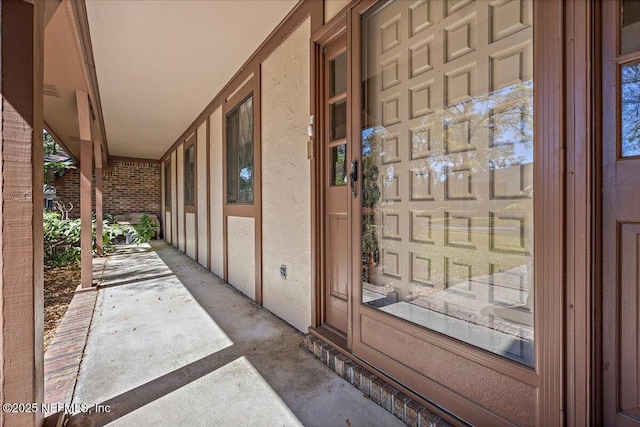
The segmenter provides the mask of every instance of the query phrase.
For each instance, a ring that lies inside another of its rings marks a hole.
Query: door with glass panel
[[[603,139],[602,143],[603,175],[603,370],[604,389],[603,393],[604,425],[640,425],[640,191],[640,84],[640,2],[624,0],[603,5],[603,106]]]
[[[349,260],[350,235],[349,204],[350,196],[347,167],[351,152],[347,136],[346,46],[346,38],[343,34],[324,48],[324,84],[323,97],[324,119],[323,145],[324,155],[324,180],[325,208],[324,218],[325,278],[324,291],[325,323],[345,334],[347,330],[348,312]]]
[[[361,111],[359,155],[362,165],[362,194],[357,203],[361,214],[357,245],[361,248],[359,303],[354,314],[354,353],[458,414],[476,422],[530,424],[536,423],[538,377],[534,331],[535,292],[534,279],[534,94],[533,3],[525,0],[501,1],[416,1],[381,1],[353,19],[360,43],[359,79]]]

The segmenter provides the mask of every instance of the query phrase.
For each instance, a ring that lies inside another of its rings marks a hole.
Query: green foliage
[[[156,221],[152,220],[149,216],[145,214],[140,219],[138,224],[132,226],[135,232],[134,235],[134,242],[139,243],[148,243],[156,234],[159,230],[159,225]]]
[[[45,211],[43,220],[44,232],[44,256],[45,266],[49,268],[78,263],[80,258],[80,249],[78,245],[80,238],[80,220],[63,220],[58,212],[53,212]]]
[[[52,185],[54,183],[56,176],[63,176],[66,170],[76,168],[71,159],[64,161],[45,160],[44,163],[44,178],[45,184]],[[58,146],[53,138],[45,131],[43,134],[43,149],[45,158],[48,156],[54,156],[63,150]]]
[[[81,221],[78,219],[73,219],[63,218],[59,212],[44,211],[43,215],[44,237],[44,259],[46,268],[52,268],[67,265],[79,264],[81,254],[80,249]],[[123,225],[110,222],[108,219],[103,221],[103,231],[102,236],[103,244],[106,249],[120,238],[126,234],[135,233],[134,229],[128,225]],[[96,253],[96,221],[94,217],[92,224],[93,245],[92,249],[94,254]]]

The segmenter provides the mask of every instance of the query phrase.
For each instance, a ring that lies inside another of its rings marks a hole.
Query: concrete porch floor
[[[402,423],[315,359],[301,347],[302,334],[269,312],[261,308],[217,277],[163,241],[153,242],[152,250],[110,256],[107,260],[73,400],[74,405],[109,405],[109,412],[77,413],[70,418],[69,426],[99,426],[108,424],[128,426],[160,425],[217,426],[235,425],[270,426],[296,425],[317,426],[398,426]]]

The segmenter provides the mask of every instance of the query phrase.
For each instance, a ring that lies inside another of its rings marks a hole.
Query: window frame
[[[229,134],[228,136],[229,120],[231,115],[238,112],[241,106],[251,99],[252,131],[254,130],[256,121],[254,103],[255,105],[255,93],[252,91],[239,101],[231,108],[225,112],[224,118],[225,138],[225,159],[227,166],[225,176],[225,204],[230,205],[238,205],[253,206],[255,203],[255,192],[256,188],[255,181],[256,170],[255,161],[255,152],[256,148],[255,141],[255,132],[253,132],[251,144],[253,160],[252,165],[252,178],[251,182],[252,190],[252,200],[245,202],[239,200],[240,196],[240,188],[239,169],[236,177],[236,201],[232,202],[229,201],[229,171],[228,167],[229,143]],[[238,144],[234,158],[238,164],[239,158],[240,148]]]
[[[172,212],[172,204],[171,191],[172,187],[171,182],[171,162],[170,158],[163,163],[163,178],[164,202],[163,207],[166,212]]]
[[[197,184],[196,186],[197,178],[197,131],[186,140],[183,146],[183,197],[184,213],[196,213],[197,199]],[[187,177],[188,177],[187,151],[193,148],[192,166],[193,170],[191,175],[192,179],[192,183],[188,183]],[[187,203],[187,188],[188,184],[192,184],[192,204]]]
[[[261,117],[260,88],[260,78],[259,69],[251,72],[243,82],[226,99],[222,109],[222,120],[220,124],[222,129],[223,189],[223,203],[225,216],[231,216],[250,217],[259,219],[261,212],[261,129],[260,125]],[[253,203],[227,203],[227,129],[226,122],[228,114],[234,110],[249,97],[253,95]]]

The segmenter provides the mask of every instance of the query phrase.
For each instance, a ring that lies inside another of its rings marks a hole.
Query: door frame
[[[536,275],[544,274],[559,285],[537,294],[537,307],[543,301],[549,302],[548,310],[538,312],[535,327],[549,338],[536,344],[537,367],[542,366],[540,355],[544,352],[554,352],[540,377],[540,403],[537,424],[599,425],[602,419],[601,318],[601,278],[602,262],[601,239],[601,190],[599,148],[601,122],[600,89],[600,7],[593,2],[577,1],[564,3],[556,1],[542,16],[538,2],[534,2],[535,36],[534,53],[553,66],[545,70],[536,67],[536,78],[545,78],[551,100],[544,107],[551,107],[554,113],[547,113],[547,117],[564,117],[554,128],[535,130],[548,136],[546,145],[536,150],[536,160],[546,162],[551,174],[536,179],[537,188],[553,193],[549,200],[554,206],[551,221],[559,227],[554,230],[554,252],[547,254],[537,254]],[[342,12],[312,35],[312,110],[321,113],[317,94],[322,93],[317,73],[322,60],[320,45],[349,24],[347,35],[348,69],[352,79],[347,89],[359,88],[359,54],[352,53],[354,45],[360,49],[358,31],[351,28],[358,24],[360,13],[375,4],[376,0],[353,0]],[[321,149],[317,143],[313,149],[315,170],[312,176],[315,202],[313,232],[316,238],[315,253],[314,298],[311,330],[322,324],[322,285],[324,278],[321,239],[323,205],[318,190]],[[359,309],[359,280],[350,292],[348,344],[342,347],[352,358],[359,359],[353,352],[353,313]],[[360,148],[359,121],[359,105],[352,102],[350,110],[353,153],[357,154]],[[360,269],[354,256],[353,276],[356,280]],[[352,216],[354,231],[360,231],[359,219]],[[552,155],[545,160],[541,155],[553,147]],[[553,320],[543,322],[540,317],[551,314]],[[359,239],[355,237],[353,250],[359,250]],[[447,338],[435,337],[437,341],[447,343]],[[551,148],[554,139],[561,142]],[[463,344],[458,349],[469,352]],[[360,94],[350,94],[355,100]],[[536,208],[539,216],[541,202]],[[551,264],[544,262],[543,257],[550,260]]]
[[[325,216],[326,200],[325,182],[327,178],[326,165],[327,161],[324,143],[326,135],[324,124],[328,118],[324,106],[326,76],[324,47],[346,34],[347,38],[347,78],[347,103],[350,98],[350,88],[348,83],[350,79],[349,35],[347,31],[347,14],[343,13],[335,17],[311,36],[313,81],[311,86],[313,94],[313,108],[315,112],[312,125],[314,130],[312,142],[313,146],[310,152],[313,157],[312,186],[315,200],[313,216],[314,222],[312,226],[315,237],[314,256],[315,265],[314,292],[315,302],[312,306],[312,328],[320,328],[325,324],[326,318],[325,284],[326,280],[326,242],[325,238],[327,225]],[[323,331],[335,346],[347,351],[350,349],[349,340],[351,333],[350,303],[352,286],[349,285],[346,340],[331,331]],[[347,109],[347,133],[350,129],[352,109]],[[350,245],[347,252],[352,253]]]

